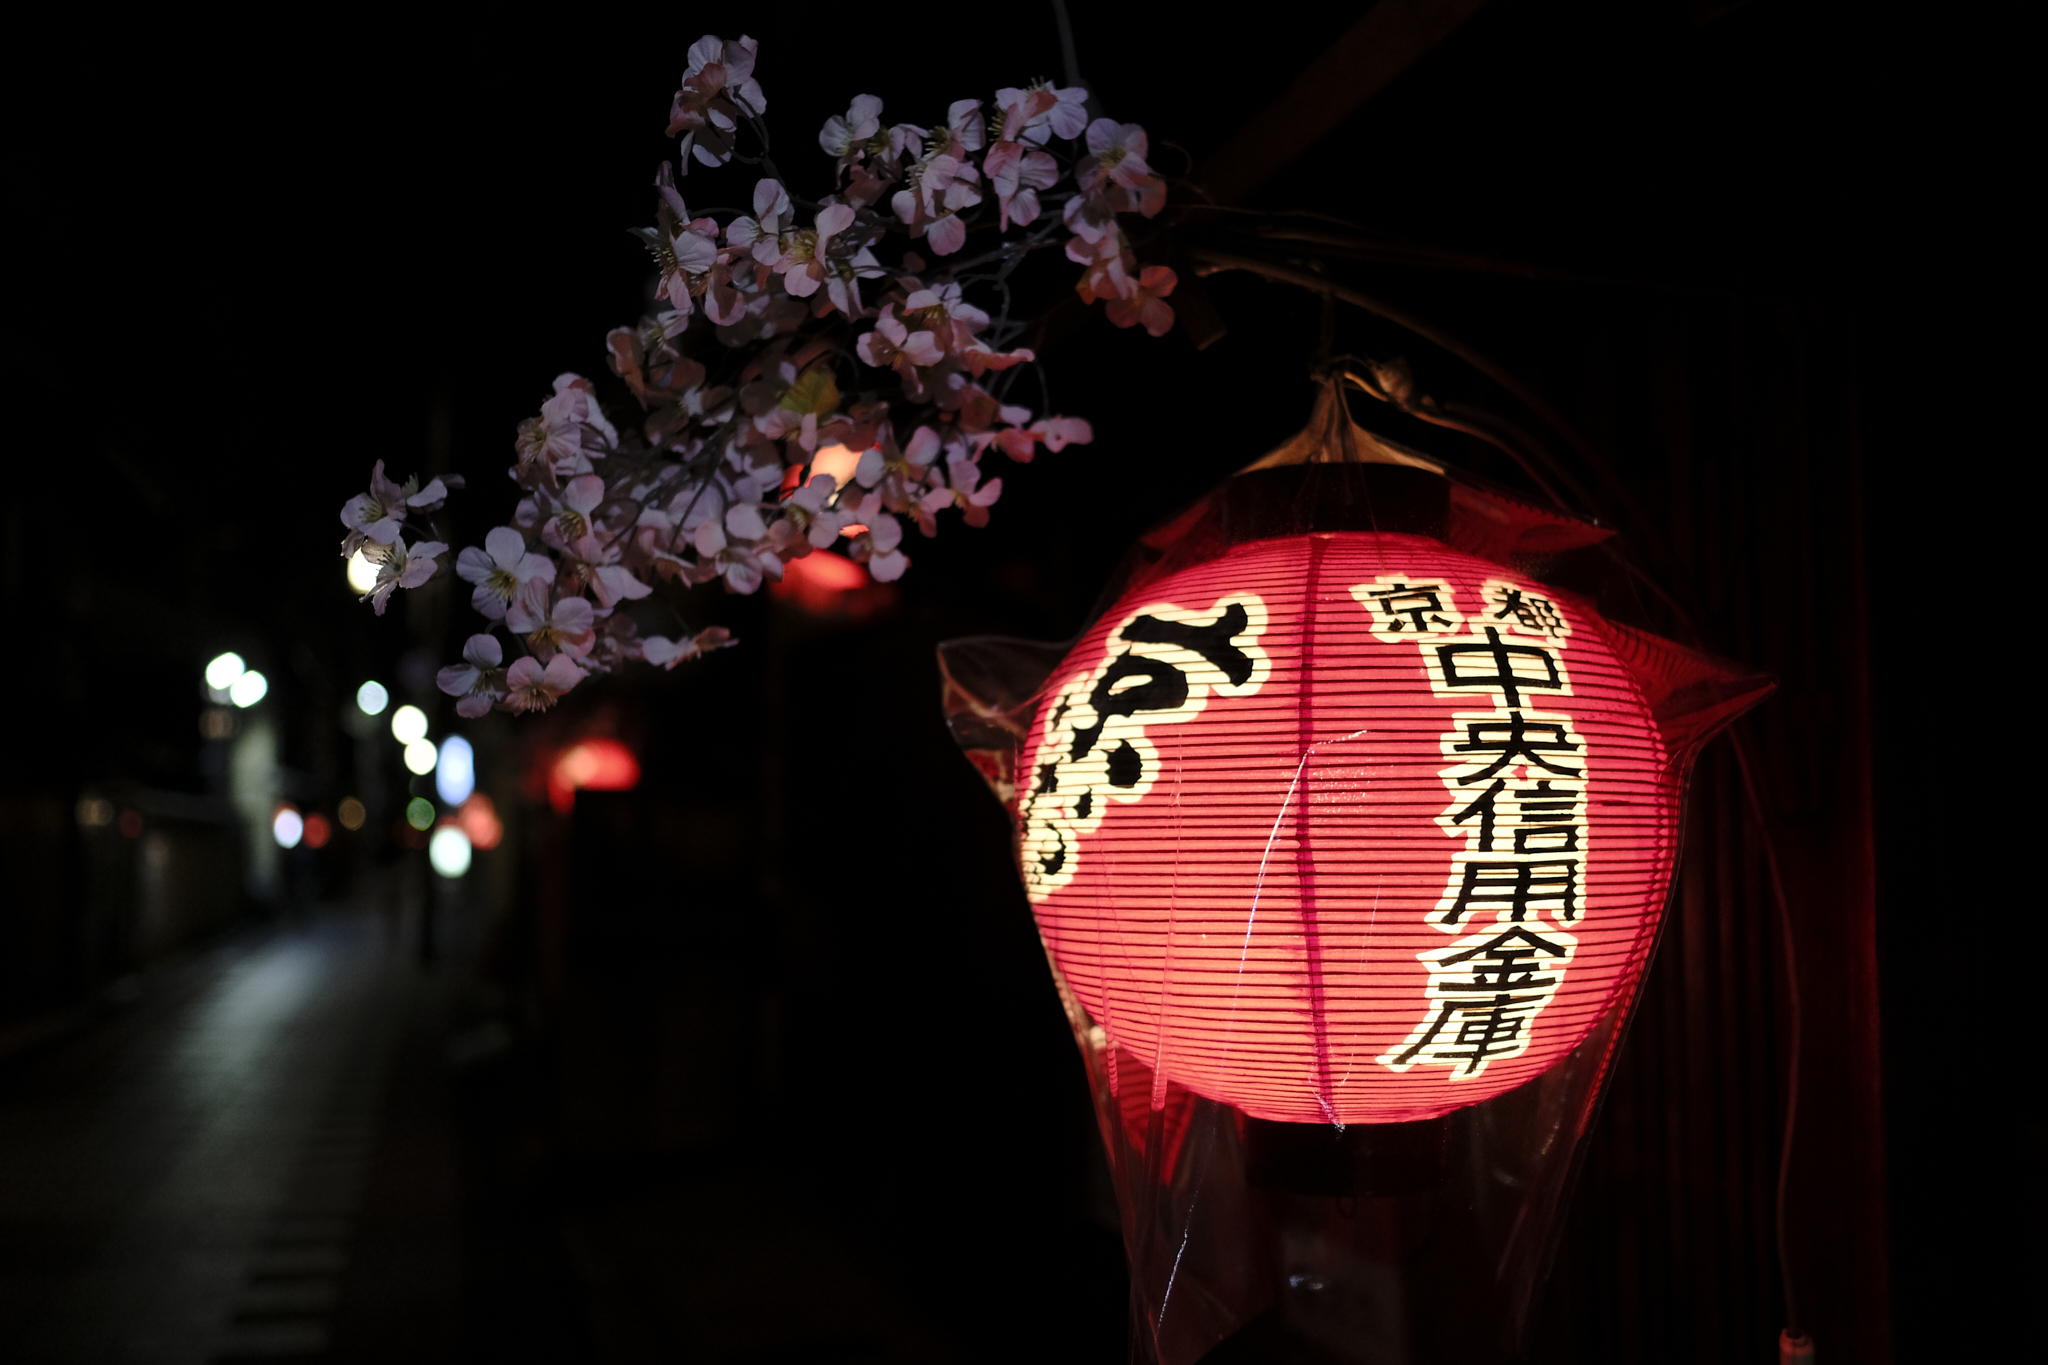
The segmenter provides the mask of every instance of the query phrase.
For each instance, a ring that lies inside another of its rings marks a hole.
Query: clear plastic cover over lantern
[[[1144,539],[1125,560],[1105,611],[1072,643],[1049,645],[983,637],[942,646],[946,709],[956,737],[1013,817],[1020,876],[1093,1090],[1133,1266],[1134,1360],[1190,1365],[1226,1338],[1342,1361],[1511,1359],[1521,1348],[1573,1164],[1664,916],[1689,765],[1700,743],[1767,692],[1769,680],[1622,624],[1599,594],[1607,530],[1520,503],[1355,427],[1332,393],[1307,431]]]

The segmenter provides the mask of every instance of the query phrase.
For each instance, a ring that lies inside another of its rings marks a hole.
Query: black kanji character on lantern
[[[1518,854],[1566,853],[1579,851],[1580,824],[1577,818],[1579,793],[1575,790],[1555,788],[1551,779],[1543,779],[1516,791],[1519,825],[1515,832],[1514,852]]]
[[[1098,718],[1092,727],[1076,728],[1068,760],[1077,762],[1091,752],[1106,723],[1113,717],[1128,716],[1144,711],[1177,709],[1186,702],[1189,688],[1184,671],[1166,661],[1126,652],[1114,660],[1095,684],[1088,699]]]
[[[1475,1075],[1491,1057],[1512,1054],[1522,1047],[1521,1034],[1529,1013],[1547,1001],[1547,994],[1518,995],[1502,992],[1486,1000],[1444,1001],[1422,1037],[1395,1058],[1395,1064],[1406,1066],[1428,1049],[1431,1062],[1461,1063],[1464,1075]],[[1431,1047],[1454,1019],[1457,1023],[1456,1032],[1439,1046]]]
[[[1412,585],[1397,581],[1389,587],[1366,594],[1386,613],[1389,632],[1411,629],[1417,633],[1454,629],[1457,623],[1445,614],[1442,602],[1443,585]]]
[[[1242,687],[1256,671],[1253,659],[1233,638],[1246,630],[1249,618],[1243,603],[1231,603],[1213,623],[1203,624],[1166,620],[1144,615],[1137,616],[1120,631],[1120,638],[1137,643],[1152,643],[1179,646],[1198,654],[1221,672],[1232,686]]]
[[[1511,919],[1519,923],[1542,908],[1552,909],[1563,922],[1577,919],[1577,858],[1535,861],[1468,861],[1461,864],[1462,876],[1459,890],[1440,922],[1449,925],[1459,924],[1468,912],[1488,908],[1507,911]]]
[[[1576,778],[1582,775],[1582,770],[1551,761],[1544,754],[1579,753],[1579,745],[1571,735],[1567,721],[1530,721],[1518,710],[1503,719],[1467,722],[1465,741],[1452,746],[1453,752],[1498,756],[1487,768],[1459,779],[1460,786],[1491,780],[1509,767],[1523,763],[1535,765],[1557,775]]]
[[[1484,627],[1485,641],[1455,642],[1435,646],[1446,688],[1476,687],[1500,688],[1510,709],[1521,706],[1521,690],[1563,690],[1566,686],[1552,651],[1539,646],[1503,643],[1497,627]],[[1540,676],[1518,673],[1515,668],[1517,660],[1534,660],[1541,668]],[[1469,659],[1481,660],[1480,671],[1466,672],[1463,662]]]
[[[1462,810],[1451,817],[1452,824],[1462,824],[1476,815],[1479,819],[1479,834],[1478,851],[1492,852],[1496,819],[1496,799],[1505,788],[1505,783],[1497,778],[1491,785]]]
[[[1076,728],[1068,759],[1076,762],[1091,752],[1110,718],[1149,711],[1178,709],[1188,701],[1189,683],[1184,669],[1165,661],[1127,651],[1112,662],[1090,692],[1089,702],[1098,719],[1093,727]],[[1231,638],[1247,629],[1249,616],[1243,604],[1233,603],[1214,622],[1203,624],[1171,621],[1141,614],[1121,630],[1119,637],[1137,643],[1164,644],[1185,648],[1215,666],[1234,687],[1249,681],[1255,670],[1254,660]],[[1126,790],[1143,782],[1143,756],[1127,741],[1122,741],[1106,756],[1108,783]]]
[[[1549,600],[1531,595],[1512,587],[1502,587],[1497,602],[1500,608],[1494,615],[1495,620],[1512,619],[1525,628],[1554,638],[1565,634],[1565,627],[1554,606]]]
[[[1535,974],[1550,965],[1536,960],[1540,954],[1568,960],[1569,948],[1515,924],[1488,941],[1439,960],[1439,968],[1470,962],[1472,974],[1469,982],[1438,975],[1432,981],[1432,990],[1440,992],[1510,991],[1553,988],[1561,978]]]

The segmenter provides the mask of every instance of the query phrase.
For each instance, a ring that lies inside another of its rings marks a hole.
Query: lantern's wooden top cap
[[[1283,444],[1237,472],[1242,473],[1303,464],[1379,464],[1408,466],[1440,475],[1447,473],[1444,463],[1364,429],[1352,420],[1338,384],[1326,381],[1307,426]]]

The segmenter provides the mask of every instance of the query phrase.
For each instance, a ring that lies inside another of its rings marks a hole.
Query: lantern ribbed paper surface
[[[1120,1051],[1142,1060],[1153,1084],[1173,1082],[1259,1118],[1300,1122],[1379,1123],[1432,1117],[1501,1093],[1541,1073],[1570,1051],[1633,983],[1655,935],[1673,860],[1679,787],[1648,705],[1591,610],[1503,567],[1417,535],[1335,532],[1252,542],[1138,588],[1097,622],[1048,682],[1020,759],[1017,793],[1022,871],[1046,946],[1075,997]]]

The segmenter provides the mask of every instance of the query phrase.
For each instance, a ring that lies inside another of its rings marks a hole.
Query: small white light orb
[[[245,672],[246,666],[243,659],[236,653],[227,652],[217,656],[208,663],[205,670],[205,681],[210,688],[217,690],[228,690]]]
[[[288,806],[279,809],[273,817],[272,830],[275,841],[281,848],[292,849],[300,843],[304,832],[303,817],[294,809]]]
[[[424,798],[416,797],[407,802],[405,813],[406,822],[417,830],[424,831],[434,823],[437,814],[434,804]]]
[[[403,752],[403,760],[408,770],[417,775],[424,775],[435,770],[438,758],[438,751],[433,743],[423,738],[407,742]]]
[[[472,859],[472,845],[466,834],[460,828],[450,825],[436,829],[431,838],[428,849],[430,864],[439,875],[451,879],[461,877],[469,870]]]
[[[367,559],[359,548],[347,562],[347,580],[351,589],[360,594],[366,594],[376,586],[378,567]]]
[[[441,743],[436,771],[436,791],[444,805],[460,806],[475,789],[474,751],[469,741],[459,735],[448,738]]]
[[[238,708],[249,708],[262,700],[268,689],[267,679],[260,672],[249,670],[239,675],[228,689],[229,698]]]
[[[371,679],[362,684],[356,695],[357,706],[365,714],[371,716],[380,715],[389,703],[389,693],[383,685]]]
[[[415,706],[408,704],[400,707],[394,712],[390,723],[392,736],[402,743],[409,744],[425,737],[429,728],[429,722],[424,712]]]

